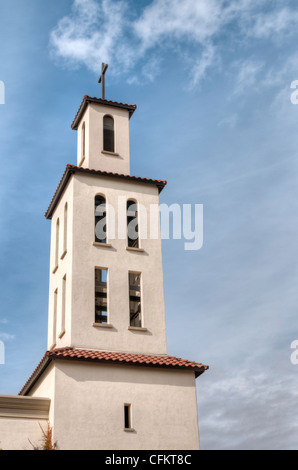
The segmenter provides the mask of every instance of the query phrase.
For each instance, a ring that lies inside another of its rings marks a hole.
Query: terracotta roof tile
[[[97,170],[79,167],[74,165],[68,164],[65,170],[57,188],[48,208],[45,214],[46,219],[51,219],[54,210],[72,174],[76,173],[83,173],[92,175],[97,176],[110,177],[119,179],[126,180],[148,184],[153,184],[157,186],[160,193],[165,186],[166,186],[167,182],[163,180],[158,180],[128,175]]]
[[[207,365],[167,355],[163,356],[125,353],[113,352],[108,352],[93,350],[76,349],[69,347],[68,347],[47,351],[33,373],[23,387],[19,393],[19,395],[26,395],[31,388],[50,362],[56,359],[77,360],[94,361],[94,362],[123,364],[144,366],[172,368],[187,370],[192,370],[197,377],[210,368]]]

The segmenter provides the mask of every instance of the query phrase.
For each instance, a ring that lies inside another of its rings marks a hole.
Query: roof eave
[[[37,368],[33,373],[32,375],[25,384],[18,394],[20,396],[24,396],[28,394],[48,366],[52,361],[52,356],[51,358],[48,352],[44,355],[44,356]]]
[[[60,182],[51,202],[45,214],[44,214],[47,219],[50,220],[57,204],[67,185],[70,179],[71,175],[77,172],[82,173],[89,174],[94,176],[114,178],[118,179],[127,180],[134,182],[154,185],[158,188],[159,194],[163,189],[167,183],[166,181],[158,180],[154,180],[131,176],[114,173],[103,172],[95,170],[77,167],[72,165],[68,164]]]
[[[130,105],[122,103],[115,102],[98,98],[94,97],[94,98],[90,97],[87,95],[85,95],[75,118],[71,126],[72,130],[77,130],[81,120],[89,103],[92,103],[104,105],[118,108],[125,109],[129,112],[129,119],[130,119],[136,109],[136,105]]]
[[[73,361],[84,362],[91,362],[101,364],[107,364],[132,366],[139,367],[153,368],[186,371],[194,373],[196,378],[203,374],[210,367],[203,365],[196,367],[186,367],[174,365],[156,364],[137,363],[131,362],[124,362],[115,360],[84,358],[85,357],[66,356],[62,356],[55,354],[55,350],[47,351],[34,372],[33,373],[21,390],[18,395],[23,396],[27,395],[34,386],[43,373],[52,361],[57,360]]]

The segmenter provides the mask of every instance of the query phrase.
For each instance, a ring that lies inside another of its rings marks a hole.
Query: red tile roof
[[[58,186],[56,191],[46,212],[45,216],[47,219],[51,219],[54,210],[69,180],[72,174],[76,172],[79,173],[83,173],[95,176],[111,177],[119,179],[156,185],[160,193],[167,183],[166,181],[161,180],[157,180],[120,174],[85,168],[79,167],[69,164],[68,164]]]
[[[162,356],[113,352],[107,352],[95,350],[76,349],[69,347],[62,348],[47,351],[35,370],[19,393],[19,395],[26,395],[51,361],[59,359],[84,361],[102,363],[143,366],[148,367],[165,368],[194,371],[196,378],[210,368],[203,364],[167,355]]]
[[[98,98],[94,97],[93,98],[88,96],[89,95],[85,95],[79,108],[79,109],[71,126],[73,130],[77,130],[81,119],[88,105],[88,103],[94,103],[114,107],[126,109],[129,111],[129,116],[130,118],[138,106],[134,105],[131,105],[119,102],[112,101]]]

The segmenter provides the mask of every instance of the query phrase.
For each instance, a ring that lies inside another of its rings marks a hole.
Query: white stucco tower
[[[201,364],[167,355],[161,243],[159,228],[159,214],[150,208],[158,208],[160,193],[166,185],[165,181],[132,176],[130,170],[129,122],[137,106],[85,96],[71,126],[77,133],[77,164],[67,166],[45,215],[52,223],[49,296],[48,345],[46,353],[19,394],[23,396],[50,399],[49,420],[59,449],[199,449],[199,440],[195,379],[209,367]],[[154,237],[150,236],[150,220],[155,222]],[[155,218],[145,218],[154,212]]]

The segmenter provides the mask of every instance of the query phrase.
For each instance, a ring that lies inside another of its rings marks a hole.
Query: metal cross
[[[102,70],[101,75],[98,81],[98,83],[102,83],[102,99],[105,99],[105,74],[108,68],[108,64],[102,63]]]

